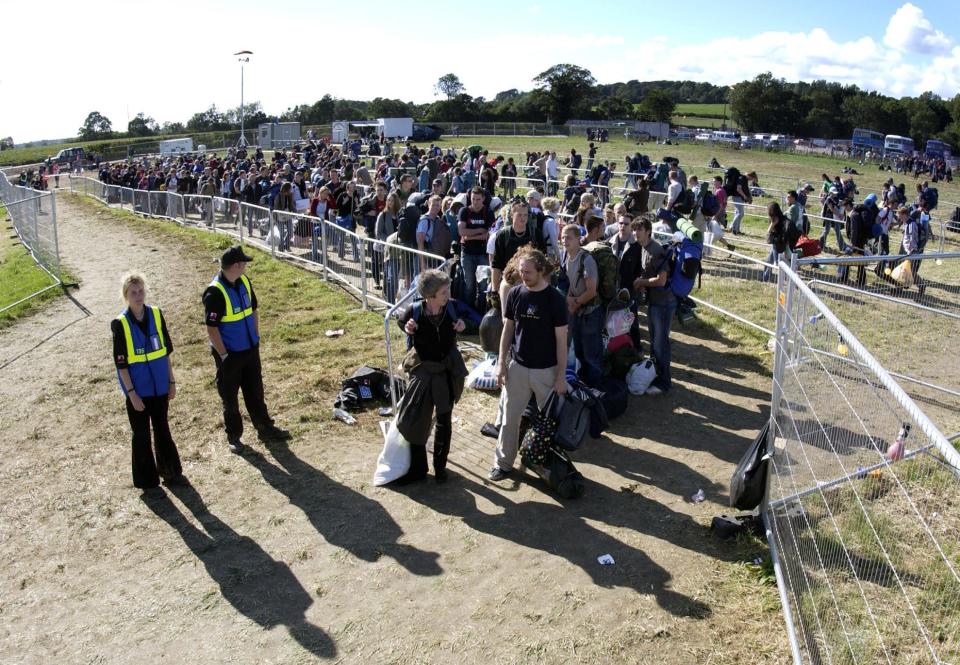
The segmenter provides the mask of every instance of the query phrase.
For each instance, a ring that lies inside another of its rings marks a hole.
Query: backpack
[[[599,303],[604,307],[616,297],[618,289],[619,273],[619,261],[608,244],[600,241],[594,241],[581,248],[594,259],[598,268],[598,275],[597,296]],[[582,280],[584,276],[584,258],[581,257],[578,272],[577,279]]]
[[[665,262],[668,267],[668,277],[667,284],[663,288],[669,288],[678,299],[685,299],[692,290],[695,282],[702,280],[702,268],[701,264],[702,252],[702,245],[684,237],[682,241],[670,243],[666,248]]]
[[[922,191],[921,198],[928,212],[936,208],[938,204],[938,189],[933,187],[929,187]]]
[[[404,208],[399,217],[397,228],[398,239],[401,244],[408,247],[416,247],[416,231],[421,215],[419,207],[414,203],[408,203]]]
[[[673,208],[673,211],[682,215],[687,215],[692,212],[695,202],[695,196],[693,191],[688,188],[684,188],[680,193],[677,198]]]
[[[412,305],[412,312],[411,319],[418,323],[423,313],[424,305],[423,299],[416,299]],[[453,300],[448,300],[445,309],[446,316],[455,322],[460,318],[457,313]],[[413,348],[413,335],[407,335],[407,350]]]
[[[348,411],[360,408],[367,402],[374,400],[390,400],[390,377],[384,369],[368,366],[362,366],[353,372],[350,377],[342,381],[341,388],[334,405]],[[403,394],[406,384],[402,379],[395,379],[395,386],[397,390],[398,397]]]
[[[719,201],[714,193],[708,191],[704,194],[700,208],[702,214],[706,217],[712,217],[721,211]]]
[[[728,196],[732,197],[734,196],[738,196],[737,190],[737,186],[740,182],[741,175],[739,171],[736,167],[729,167],[725,173],[723,187]]]
[[[430,249],[435,254],[447,258],[450,254],[452,242],[452,235],[443,217],[437,217],[433,222],[433,227],[431,233]]]

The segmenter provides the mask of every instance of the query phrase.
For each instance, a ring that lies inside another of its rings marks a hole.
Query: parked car
[[[62,149],[55,155],[48,158],[51,164],[55,162],[61,165],[73,165],[78,155],[85,164],[88,160],[84,150],[82,147],[77,146]]]
[[[413,126],[413,134],[410,138],[415,141],[431,141],[439,139],[442,135],[442,130],[434,125],[430,125],[415,123]]]
[[[695,141],[710,141],[712,138],[710,132],[703,132],[695,134]]]

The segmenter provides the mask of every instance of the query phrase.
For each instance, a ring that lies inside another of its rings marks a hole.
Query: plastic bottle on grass
[[[353,425],[357,422],[355,418],[350,414],[344,410],[339,408],[333,408],[333,417],[349,425]]]

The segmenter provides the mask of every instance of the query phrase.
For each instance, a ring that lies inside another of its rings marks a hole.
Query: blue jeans
[[[734,214],[730,229],[733,234],[739,233],[744,214],[744,201],[741,197],[735,196],[730,198],[734,206]]]
[[[352,215],[345,216],[336,216],[336,222],[337,226],[352,232],[355,228]],[[338,233],[337,246],[338,257],[343,260],[345,251],[346,233]],[[353,261],[357,261],[359,256],[359,250],[356,237],[351,234],[350,238]]]
[[[468,254],[463,252],[460,259],[464,275],[465,290],[464,291],[464,299],[470,306],[475,308],[479,299],[476,291],[477,287],[476,272],[477,267],[489,265],[489,257],[485,254]],[[485,311],[485,307],[480,311]]]
[[[672,299],[668,304],[660,305],[651,304],[648,308],[648,328],[650,336],[651,351],[657,371],[658,377],[650,384],[665,392],[669,390],[671,386],[670,366],[671,360],[671,343],[669,337],[671,323],[675,313],[677,305],[676,299]]]
[[[776,266],[780,259],[786,260],[787,253],[778,253],[772,245],[766,261],[767,262]],[[761,280],[765,282],[770,280],[771,275],[771,267],[765,267],[762,273]]]
[[[845,223],[843,221],[829,220],[824,220],[824,228],[820,238],[821,246],[825,248],[826,246],[826,240],[830,232],[832,226],[836,236],[838,248],[841,252],[846,249],[847,245],[843,237]]]
[[[604,307],[596,306],[593,311],[585,315],[575,314],[570,317],[570,329],[575,355],[580,364],[580,379],[592,387],[598,387],[602,378],[603,347],[602,336],[602,331],[605,319]]]

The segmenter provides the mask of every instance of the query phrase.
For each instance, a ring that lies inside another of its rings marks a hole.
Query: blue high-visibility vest
[[[148,326],[148,332],[146,336],[126,308],[118,318],[123,330],[126,344],[128,369],[134,389],[140,397],[147,397],[168,395],[169,389],[169,368],[168,345],[163,336],[160,309],[145,305],[145,315]],[[127,396],[127,391],[120,376],[118,368],[117,375],[121,390]]]
[[[259,341],[254,322],[251,294],[252,290],[249,280],[242,274],[236,283],[236,287],[226,286],[219,273],[213,280],[210,285],[219,289],[223,295],[226,307],[225,313],[219,324],[219,331],[225,347],[228,352],[237,352],[249,349],[257,345]]]

